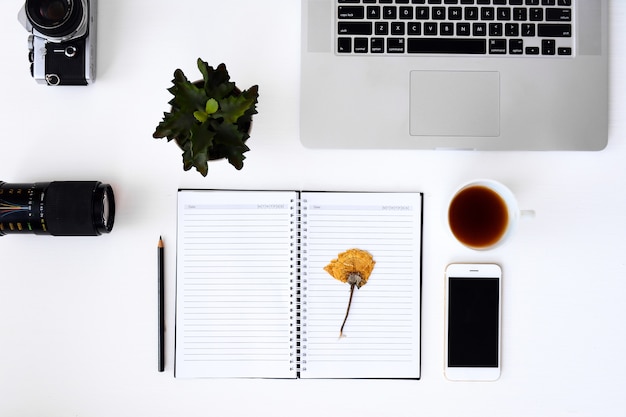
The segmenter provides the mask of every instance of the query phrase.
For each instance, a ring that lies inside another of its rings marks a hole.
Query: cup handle
[[[533,210],[521,210],[520,213],[520,218],[534,218],[535,216],[535,211]]]

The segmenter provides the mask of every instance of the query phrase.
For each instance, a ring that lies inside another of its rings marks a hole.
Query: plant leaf
[[[207,122],[209,115],[207,112],[198,110],[193,113],[194,118],[201,123]]]
[[[217,112],[219,108],[219,104],[214,98],[210,98],[206,103],[205,108],[205,112],[209,115],[213,114]]]
[[[207,124],[198,124],[192,128],[191,133],[192,152],[194,155],[206,151],[209,147],[213,146],[213,140],[216,134],[214,131],[209,130]]]
[[[207,64],[208,63],[198,58],[197,64],[199,69],[203,76],[204,84],[204,90],[207,97],[212,97],[218,99],[218,100],[228,95],[230,95],[235,87],[235,83],[230,82],[230,77],[225,64],[221,64],[215,69]]]
[[[183,148],[184,150],[182,155],[183,161],[183,169],[186,171],[190,170],[193,166],[193,160],[191,152],[191,146],[189,141],[187,142],[186,142]]]
[[[216,132],[209,129],[208,124],[204,123],[195,125],[191,130],[191,152],[190,156],[192,161],[192,165],[204,176],[206,176],[208,171],[209,149],[212,148]]]
[[[189,139],[189,132],[192,126],[197,123],[194,117],[190,114],[179,112],[167,113],[166,111],[162,120],[157,127],[153,135],[154,138],[161,138],[165,137],[169,140],[176,138],[183,140]]]
[[[168,90],[175,96],[169,103],[175,108],[190,113],[196,110],[204,110],[208,98],[203,88],[200,88],[191,83],[180,69],[177,69],[174,74],[174,78],[172,81],[174,86]]]
[[[208,153],[205,152],[200,154],[194,155],[193,160],[193,165],[196,169],[202,176],[206,177],[208,173]]]
[[[250,150],[243,140],[245,140],[244,133],[238,130],[236,125],[228,124],[222,124],[217,127],[215,141],[215,150],[220,152],[228,159],[229,163],[239,170],[243,168],[244,153]]]
[[[219,115],[224,118],[224,123],[236,123],[238,119],[251,109],[256,104],[256,97],[252,96],[250,97],[243,94],[237,96],[230,96],[220,100],[220,108]]]

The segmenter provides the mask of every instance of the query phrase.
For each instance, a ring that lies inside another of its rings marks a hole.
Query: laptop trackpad
[[[416,136],[468,136],[491,137],[499,136],[500,130],[500,76],[498,72],[466,71],[411,71],[410,76],[410,134]]]

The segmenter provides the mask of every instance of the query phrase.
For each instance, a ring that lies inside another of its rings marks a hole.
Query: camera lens
[[[73,33],[80,25],[83,18],[83,11],[82,0],[26,0],[26,11],[28,19],[35,28],[44,35],[55,37],[62,37]]]
[[[55,1],[42,1],[40,5],[39,16],[45,20],[52,23],[59,23],[63,21],[69,14],[70,9],[69,4],[62,2],[64,1],[57,0]]]
[[[115,211],[114,194],[110,185],[95,181],[69,181],[27,184],[13,184],[0,181],[0,235],[24,233],[45,234],[57,236],[94,236],[110,232],[113,227]]]

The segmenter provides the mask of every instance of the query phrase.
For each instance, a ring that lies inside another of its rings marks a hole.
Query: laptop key
[[[571,21],[572,16],[571,13],[571,9],[559,8],[547,8],[546,11],[546,21]]]
[[[506,39],[491,39],[489,42],[489,53],[492,54],[506,54],[507,52],[507,44]]]
[[[385,6],[384,8],[383,6],[383,11],[382,15],[384,19],[396,19],[398,11],[395,6]]]
[[[505,36],[514,37],[520,36],[519,35],[519,24],[517,23],[506,23],[504,27]]]
[[[370,19],[380,19],[381,17],[381,11],[380,6],[368,6],[367,9],[367,18]]]
[[[525,50],[526,54],[529,55],[538,55],[539,53],[539,47],[534,47],[534,46],[532,47],[526,47]]]
[[[517,55],[523,54],[524,53],[523,40],[521,39],[510,39],[509,42],[509,50],[510,54]]]
[[[555,41],[553,40],[542,40],[542,42],[541,51],[542,55],[555,55],[556,52],[555,47]]]
[[[486,39],[465,39],[443,38],[407,38],[407,52],[413,54],[418,54],[422,53],[429,54],[486,54],[487,50],[487,43]]]
[[[557,50],[558,55],[572,55],[572,48],[570,47],[559,47]]]
[[[404,53],[405,51],[405,39],[403,38],[388,38],[387,41],[387,52],[390,53]]]
[[[429,19],[430,15],[430,9],[427,7],[416,7],[416,19],[425,20]]]
[[[338,33],[341,35],[372,35],[372,22],[351,22],[338,22]]]
[[[371,38],[370,43],[371,43],[370,47],[371,53],[384,53],[385,38]]]
[[[534,37],[536,34],[536,29],[535,24],[522,24],[521,29],[521,35],[525,37]]]
[[[337,52],[340,53],[351,53],[352,51],[352,40],[351,38],[347,38],[340,37],[337,41]]]
[[[571,28],[571,24],[537,24],[537,33],[539,37],[572,37]]]
[[[457,35],[458,36],[470,36],[471,31],[470,30],[471,27],[469,23],[457,23],[456,29]]]
[[[530,16],[530,20],[533,21],[543,21],[544,19],[544,10],[540,8],[532,8],[529,10]]]
[[[361,6],[338,6],[338,19],[363,19],[365,16],[365,9]]]
[[[518,21],[524,21],[528,20],[528,10],[525,8],[514,8],[512,14],[513,20]]]
[[[418,36],[416,35],[421,35],[421,23],[417,22],[413,22],[408,24],[408,34]]]
[[[395,36],[405,35],[405,22],[395,22],[391,24],[391,34]]]
[[[454,25],[451,23],[440,23],[440,35],[445,36],[453,36],[454,34]]]
[[[489,26],[489,36],[492,36],[499,37],[503,35],[503,25],[500,23],[490,23]]]
[[[399,18],[405,20],[412,20],[413,18],[413,8],[411,7],[400,7],[399,14]]]
[[[366,53],[368,52],[369,40],[368,38],[355,38],[354,41],[354,52],[357,53]]]
[[[436,36],[438,33],[438,28],[437,24],[430,22],[424,24],[424,34],[428,36]]]
[[[375,34],[378,35],[387,35],[389,32],[389,23],[387,22],[377,22],[375,25]]]

